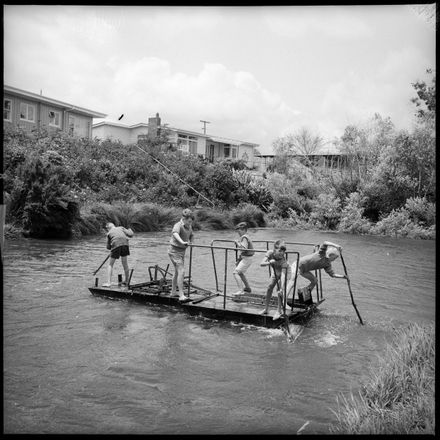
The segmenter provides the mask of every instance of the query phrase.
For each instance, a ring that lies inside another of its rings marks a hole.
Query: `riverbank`
[[[298,216],[293,213],[287,219],[266,213],[254,205],[244,204],[236,208],[228,210],[217,210],[210,208],[198,208],[194,210],[195,215],[194,230],[224,230],[231,229],[239,222],[246,221],[250,228],[264,227],[288,230],[314,230],[322,232],[326,231],[348,233],[359,235],[377,235],[416,239],[435,240],[436,236],[435,225],[425,228],[401,213],[394,222],[388,218],[373,224],[364,219],[362,224],[353,222],[348,227],[345,223],[334,229],[325,228],[323,224],[312,219]],[[86,205],[81,209],[79,220],[72,226],[72,238],[76,239],[101,233],[106,222],[111,221],[118,225],[129,226],[136,232],[166,231],[181,217],[181,208],[175,207],[168,207],[153,203],[130,203],[118,202],[113,204],[103,203],[97,203],[92,206]],[[5,224],[4,237],[10,240],[26,237],[27,233],[22,229],[11,224]]]
[[[343,396],[338,400],[339,408],[335,414],[339,422],[331,428],[334,434],[435,434],[435,333],[433,325],[424,327],[416,324],[411,324],[406,328],[398,331],[393,342],[388,346],[385,354],[378,359],[361,389],[358,396],[351,394],[349,398]]]

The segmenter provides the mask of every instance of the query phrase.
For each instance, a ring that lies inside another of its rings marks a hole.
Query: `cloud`
[[[372,32],[371,28],[363,21],[355,15],[347,7],[343,8],[330,6],[329,7],[307,6],[292,6],[286,7],[269,8],[264,16],[265,21],[271,31],[283,37],[294,38],[303,37],[308,35],[312,35],[316,38],[320,38],[326,39],[330,37],[343,38],[355,38],[369,36]]]
[[[195,76],[179,72],[173,72],[168,61],[154,57],[146,57],[119,65],[113,60],[114,75],[109,86],[111,93],[102,93],[101,98],[109,114],[115,116],[125,112],[124,122],[130,124],[147,121],[148,117],[160,113],[162,121],[175,127],[201,132],[201,120],[211,121],[208,127],[210,134],[259,143],[257,141],[298,116],[298,111],[290,107],[277,95],[264,88],[251,73],[241,71],[235,72],[218,63],[207,63]]]
[[[382,62],[376,66],[375,70],[366,72],[350,70],[337,81],[329,85],[324,96],[319,112],[326,120],[326,125],[331,124],[342,131],[347,124],[357,124],[369,118],[378,112],[383,117],[390,117],[397,128],[409,127],[414,119],[414,106],[409,100],[416,95],[411,84],[416,81],[426,65],[430,60],[412,47],[406,47],[400,50],[392,51],[384,56]]]

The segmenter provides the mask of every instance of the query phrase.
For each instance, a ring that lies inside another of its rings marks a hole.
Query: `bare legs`
[[[236,269],[233,273],[235,279],[237,284],[238,289],[241,291],[251,292],[251,289],[247,279],[244,274]]]
[[[111,282],[114,264],[116,260],[115,258],[111,257],[110,256],[109,263],[107,270],[107,283],[103,284],[104,287],[108,287],[111,286]],[[128,260],[127,256],[121,256],[121,260],[123,267],[125,275],[125,282],[128,286],[129,273]]]
[[[172,296],[177,294],[177,288],[179,291],[179,300],[183,300],[187,298],[184,294],[184,260],[183,256],[178,255],[169,253],[170,259],[174,267],[174,272],[172,280],[172,284],[171,293]]]

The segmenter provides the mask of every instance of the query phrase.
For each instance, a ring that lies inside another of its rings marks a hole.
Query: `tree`
[[[311,157],[319,151],[323,144],[323,140],[321,136],[312,132],[308,127],[301,127],[298,131],[276,139],[273,144],[273,147],[276,157],[274,161],[275,169],[279,172],[287,175],[292,156],[301,157],[301,161],[310,168],[313,173],[314,171],[314,164]]]
[[[412,84],[417,94],[417,97],[412,98],[411,102],[415,103],[417,109],[416,116],[420,119],[428,119],[435,118],[436,104],[436,79],[435,74],[431,80],[431,84],[428,84],[424,81],[417,81]],[[426,72],[429,75],[433,75],[432,69],[427,69]]]

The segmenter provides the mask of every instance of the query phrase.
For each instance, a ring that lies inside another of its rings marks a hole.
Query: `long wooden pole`
[[[108,259],[110,257],[111,253],[109,253],[102,263],[98,268],[93,274],[94,275],[96,275],[97,271],[98,272]]]
[[[355,303],[354,300],[351,288],[350,281],[348,277],[346,266],[342,255],[342,252],[340,251],[341,262],[342,262],[348,285],[349,292],[351,297],[352,304],[356,312],[361,324],[363,325],[363,322],[361,317],[358,311]]]

